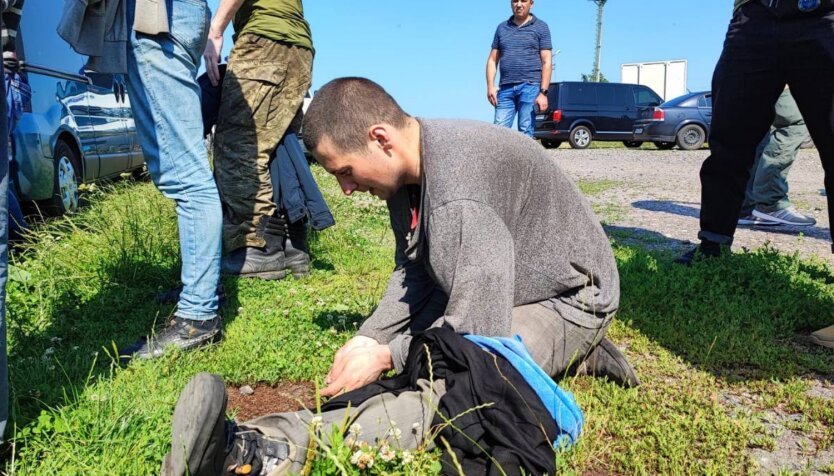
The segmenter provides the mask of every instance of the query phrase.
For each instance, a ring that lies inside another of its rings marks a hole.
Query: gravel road
[[[576,150],[561,148],[549,152],[566,172],[577,181],[597,182],[606,181],[600,193],[589,196],[609,230],[625,230],[651,248],[661,248],[682,251],[696,243],[699,228],[700,196],[699,168],[709,151],[602,149]],[[790,197],[797,209],[816,218],[817,224],[812,227],[779,226],[775,227],[739,227],[735,236],[734,249],[756,249],[769,242],[774,248],[790,253],[797,251],[804,257],[817,256],[827,259],[831,254],[829,226],[823,189],[823,172],[816,149],[802,149],[789,174]]]

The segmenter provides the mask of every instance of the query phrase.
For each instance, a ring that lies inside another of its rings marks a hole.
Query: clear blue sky
[[[426,117],[458,117],[491,121],[493,111],[486,99],[485,64],[496,25],[511,15],[510,0],[467,0],[445,1],[395,0],[372,2],[317,0],[304,2],[306,17],[311,25],[316,50],[313,86],[314,91],[331,79],[342,76],[365,76],[379,83],[391,93],[410,114]],[[733,0],[610,0],[605,9],[601,71],[610,81],[619,81],[621,63],[676,59],[688,59],[688,88],[693,91],[709,89],[712,72],[719,55],[732,10]],[[550,25],[555,50],[561,50],[554,60],[554,81],[575,80],[592,69],[595,38],[596,6],[589,0],[536,0],[531,11]],[[213,12],[219,0],[207,0]],[[223,49],[226,56],[230,47],[230,38]]]

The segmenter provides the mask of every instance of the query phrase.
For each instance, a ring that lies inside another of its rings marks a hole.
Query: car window
[[[706,95],[699,97],[698,107],[705,108],[711,108],[712,106],[712,102],[711,93],[710,95]]]
[[[598,103],[597,98],[597,89],[595,84],[591,83],[579,83],[570,85],[567,89],[566,102],[570,104],[585,105],[595,105]]]
[[[660,104],[662,101],[656,94],[647,88],[638,86],[635,86],[633,90],[634,94],[634,101],[636,106],[648,106],[652,104]]]
[[[66,42],[60,39],[56,32],[62,13],[63,8],[54,8],[54,0],[26,0],[23,8],[19,33],[22,37],[25,45],[25,60],[34,65],[47,67],[67,73],[79,73],[84,64],[85,58],[74,52]]]
[[[613,107],[615,106],[622,107],[632,104],[629,100],[629,96],[631,93],[629,85],[615,84],[597,84],[597,98],[599,106],[605,106]]]
[[[698,107],[700,103],[699,102],[699,97],[693,97],[681,102],[678,106],[685,107]]]

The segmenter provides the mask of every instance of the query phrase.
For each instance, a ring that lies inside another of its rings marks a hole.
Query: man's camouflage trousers
[[[215,134],[213,151],[215,176],[223,207],[223,241],[226,252],[245,246],[264,247],[263,234],[266,222],[276,211],[269,165],[276,147],[296,114],[311,83],[313,55],[312,51],[252,34],[244,34],[239,37],[232,51],[222,88],[222,94]]]

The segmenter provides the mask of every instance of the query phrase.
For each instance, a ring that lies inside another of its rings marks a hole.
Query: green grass
[[[189,353],[173,352],[157,360],[120,367],[109,357],[113,347],[123,345],[170,317],[173,308],[154,304],[153,293],[178,283],[179,256],[173,206],[148,183],[124,183],[92,195],[89,206],[78,215],[45,223],[34,232],[34,242],[13,255],[8,288],[8,324],[14,427],[5,469],[8,474],[154,474],[169,447],[171,414],[180,389],[198,371],[215,372],[233,384],[322,379],[336,349],[375,307],[392,268],[393,238],[388,229],[385,204],[370,197],[343,198],[334,179],[313,168],[339,224],[313,237],[314,271],[309,278],[276,282],[225,279],[230,305],[223,311],[225,340],[216,347]],[[814,373],[834,373],[834,353],[809,345],[804,338],[810,330],[834,323],[834,278],[825,263],[805,261],[764,249],[686,268],[672,265],[670,255],[612,241],[622,280],[621,310],[609,335],[626,349],[644,384],[630,391],[587,377],[566,379],[562,385],[574,392],[588,419],[578,446],[557,457],[560,472],[571,474],[594,472],[626,474],[745,474],[757,471],[746,449],[774,445],[774,436],[766,433],[755,416],[769,410],[803,415],[799,429],[824,449],[833,445],[834,404],[806,393]],[[727,403],[726,396],[747,393],[757,398],[740,410]],[[313,474],[339,474],[327,457],[318,458]],[[433,455],[425,455],[417,469],[402,474],[437,471]],[[579,184],[589,194],[601,194],[615,183]]]

